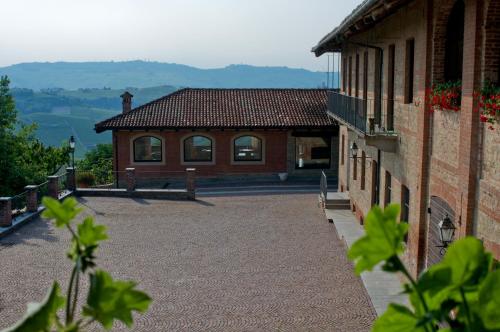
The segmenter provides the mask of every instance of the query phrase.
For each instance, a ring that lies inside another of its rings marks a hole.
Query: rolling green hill
[[[11,90],[19,113],[18,117],[21,123],[29,124],[34,122],[38,124],[37,137],[41,139],[45,144],[58,146],[72,135],[75,137],[77,144],[75,153],[76,157],[82,157],[86,151],[93,148],[97,144],[111,142],[111,135],[108,131],[97,135],[93,129],[95,123],[115,115],[121,111],[121,98],[119,97],[123,90],[101,89],[81,89],[77,90],[51,89],[37,91],[15,88]],[[159,87],[139,89],[134,87],[128,89],[134,96],[134,105],[139,105],[173,92],[177,89],[168,85]]]
[[[59,145],[73,134],[77,141],[76,156],[82,156],[89,149],[102,142],[111,142],[111,133],[96,134],[93,129],[95,123],[118,113],[121,109],[120,95],[126,89],[134,95],[133,104],[137,106],[175,91],[179,87],[236,88],[315,88],[323,86],[326,77],[325,73],[285,67],[260,67],[245,65],[230,65],[224,68],[202,69],[178,64],[140,61],[128,61],[126,62],[66,62],[44,63],[23,63],[0,68],[0,75],[7,75],[11,81],[12,92],[19,112],[19,119],[25,123],[37,122],[39,126],[37,135],[43,142],[52,145]]]

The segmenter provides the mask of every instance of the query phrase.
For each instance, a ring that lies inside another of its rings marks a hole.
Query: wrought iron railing
[[[328,111],[340,120],[364,133],[367,131],[367,101],[360,98],[349,96],[333,91],[329,91],[328,96]]]
[[[28,191],[24,191],[24,192],[18,194],[10,198],[11,202],[11,206],[12,218],[14,218],[26,212],[27,210],[27,197]]]
[[[394,113],[400,102],[396,100],[384,99],[378,101],[371,99],[364,99],[343,94],[336,91],[328,91],[328,112],[339,121],[365,134],[394,134]]]

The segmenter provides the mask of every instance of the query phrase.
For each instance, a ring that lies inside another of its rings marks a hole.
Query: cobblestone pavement
[[[106,198],[82,198],[81,203],[87,207],[85,213],[94,215],[99,223],[107,225],[110,238],[98,251],[98,264],[112,273],[114,277],[137,280],[140,288],[149,293],[154,300],[147,314],[137,317],[133,331],[368,331],[376,315],[360,279],[354,275],[352,265],[346,258],[345,250],[332,225],[326,222],[323,214],[317,206],[317,194],[202,198],[196,202]],[[69,236],[62,230],[56,229],[45,220],[36,220],[0,241],[0,329],[9,325],[23,315],[27,301],[41,301],[53,278],[59,280],[65,290],[69,273],[69,263],[65,257]],[[118,324],[114,330],[122,330],[124,326]]]

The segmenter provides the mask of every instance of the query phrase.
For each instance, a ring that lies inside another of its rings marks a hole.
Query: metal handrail
[[[323,171],[321,172],[320,185],[320,195],[322,195],[322,199],[325,200],[326,200],[327,196],[328,186],[326,173]]]

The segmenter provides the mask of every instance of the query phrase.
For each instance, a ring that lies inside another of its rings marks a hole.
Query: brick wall
[[[500,153],[499,149],[500,143],[500,127],[493,131],[489,130],[482,126],[480,133],[480,166],[478,186],[476,194],[476,202],[478,202],[478,208],[475,216],[477,223],[474,229],[474,233],[478,238],[482,239],[486,247],[493,252],[496,258],[500,260]],[[483,10],[483,15],[486,19],[483,26],[483,44],[484,54],[481,62],[482,66],[483,79],[499,83],[500,53],[500,2],[492,0],[486,1]]]
[[[424,110],[424,100],[426,73],[426,26],[421,24],[421,19],[426,13],[426,8],[423,2],[416,2],[411,4],[399,13],[386,19],[383,24],[376,26],[370,30],[353,38],[354,42],[367,43],[384,49],[383,61],[384,65],[383,72],[382,93],[383,101],[382,105],[384,114],[387,108],[388,49],[391,44],[395,45],[394,106],[394,117],[395,131],[399,133],[399,143],[396,153],[381,152],[379,161],[376,148],[365,144],[364,140],[357,133],[350,131],[348,135],[347,148],[354,140],[359,147],[358,156],[364,151],[367,157],[365,165],[365,187],[361,190],[361,158],[357,158],[358,166],[357,179],[354,181],[352,172],[347,172],[347,165],[352,170],[354,159],[346,159],[350,163],[339,169],[339,185],[349,183],[350,197],[358,220],[364,219],[374,200],[374,193],[372,189],[374,184],[376,171],[374,160],[380,165],[379,200],[382,206],[384,201],[385,171],[391,173],[392,183],[392,202],[401,203],[401,190],[403,184],[410,189],[410,226],[417,231],[410,234],[409,244],[412,255],[416,256],[418,248],[419,236],[418,226],[421,222],[418,195],[420,188],[420,166],[422,162],[419,123],[419,116]],[[366,94],[368,99],[368,112],[373,114],[375,109],[374,94],[377,85],[376,76],[376,49],[350,45],[344,52],[347,57],[368,52],[368,90]],[[406,43],[408,39],[415,39],[414,74],[414,104],[404,104],[405,86]],[[365,72],[361,69],[359,82],[363,82]],[[364,67],[364,56],[360,56],[360,68]],[[350,82],[356,82],[353,77]],[[361,91],[364,85],[360,85]]]
[[[181,177],[186,168],[193,167],[197,168],[197,176],[210,176],[238,174],[275,174],[281,172],[286,172],[298,175],[319,175],[320,170],[295,170],[295,139],[292,135],[292,131],[264,130],[245,131],[225,130],[200,131],[180,130],[178,131],[150,131],[146,132],[132,131],[118,131],[113,133],[113,139],[117,146],[114,168],[123,172],[128,167],[134,167],[138,174],[143,174],[157,172],[170,172],[173,177],[177,171]],[[236,163],[232,161],[232,146],[234,137],[242,135],[253,135],[262,139],[263,145],[263,161],[254,163]],[[213,143],[214,157],[213,162],[193,163],[187,163],[182,160],[183,139],[193,135],[203,135],[211,138]],[[154,163],[133,162],[132,142],[135,138],[149,135],[162,139],[163,157],[162,162]],[[332,129],[331,174],[336,174],[338,162],[338,142],[336,131]]]
[[[500,60],[500,29],[498,23],[500,19],[500,2],[465,0],[465,17],[463,66],[462,73],[463,87],[461,111],[456,113],[447,111],[430,113],[426,106],[425,90],[432,82],[444,79],[444,67],[446,27],[449,14],[454,4],[455,0],[411,1],[411,3],[366,32],[351,37],[352,43],[346,43],[342,56],[348,58],[369,51],[368,98],[373,100],[375,88],[375,50],[356,46],[355,42],[370,44],[384,49],[383,98],[387,98],[388,46],[395,44],[395,100],[394,121],[399,140],[396,153],[381,152],[380,163],[380,205],[384,203],[385,171],[390,172],[392,177],[392,202],[401,203],[401,186],[405,184],[410,190],[410,226],[407,255],[407,260],[413,273],[417,274],[425,266],[426,256],[431,248],[426,239],[429,232],[431,216],[427,215],[427,208],[430,204],[430,197],[435,196],[451,208],[459,231],[457,236],[474,235],[484,240],[485,245],[500,258],[500,189],[500,170],[499,131],[484,130],[478,120],[478,113],[473,111],[473,91],[479,89],[484,78],[498,79]],[[372,183],[374,179],[371,164],[368,160],[366,164],[366,189],[361,191],[359,163],[357,181],[344,165],[339,171],[339,185],[349,183],[350,196],[357,218],[361,220],[368,211],[373,200]],[[410,38],[415,38],[414,104],[403,104],[405,81],[405,43]],[[366,145],[362,137],[349,130],[346,148],[355,140],[359,148],[358,156],[364,151],[370,160],[377,160],[377,149]],[[373,112],[373,103],[368,102],[369,111]],[[349,158],[349,167],[353,168],[353,160]],[[352,76],[347,82],[356,82]]]
[[[214,131],[206,132],[198,131],[194,132],[182,130],[180,131],[165,131],[161,132],[155,131],[151,131],[142,133],[138,132],[119,131],[114,133],[117,139],[118,170],[121,171],[128,167],[135,167],[137,172],[146,171],[155,171],[160,170],[172,172],[181,172],[190,167],[196,167],[198,175],[219,175],[223,173],[274,173],[287,171],[287,131],[256,131],[248,132],[249,135],[257,135],[263,139],[265,152],[265,160],[262,164],[246,165],[241,164],[237,165],[231,163],[232,157],[232,138],[237,135],[243,134],[243,131],[238,132],[234,131]],[[190,135],[207,135],[212,138],[215,143],[215,164],[211,165],[181,164],[181,142],[185,137]],[[164,151],[164,164],[154,165],[142,165],[139,163],[133,163],[131,153],[131,141],[136,135],[149,135],[154,134],[163,139]]]

